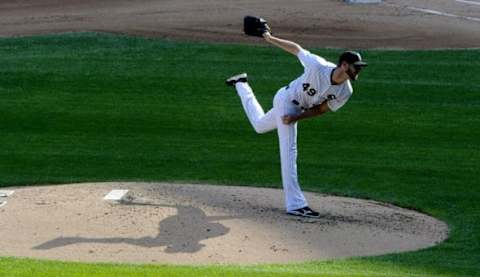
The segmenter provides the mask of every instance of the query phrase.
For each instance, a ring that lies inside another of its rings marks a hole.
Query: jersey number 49
[[[310,84],[308,83],[303,83],[303,88],[304,92],[305,92],[310,96],[314,96],[316,94],[316,90],[314,88],[310,88]]]

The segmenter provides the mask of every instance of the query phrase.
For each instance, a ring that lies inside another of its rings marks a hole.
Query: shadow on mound
[[[231,230],[216,221],[231,219],[235,217],[229,216],[207,216],[202,209],[191,206],[186,206],[178,205],[174,206],[178,211],[176,215],[168,217],[159,223],[159,234],[155,237],[148,236],[137,238],[116,237],[108,238],[67,237],[59,237],[41,244],[32,248],[36,250],[46,250],[75,244],[86,243],[117,244],[123,243],[148,248],[161,247],[166,246],[165,253],[194,253],[199,251],[205,246],[200,241],[225,235]],[[142,205],[168,207],[173,206],[139,203],[127,203],[127,205]]]

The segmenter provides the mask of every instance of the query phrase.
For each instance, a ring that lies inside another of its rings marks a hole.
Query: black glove
[[[262,18],[251,16],[245,16],[244,19],[244,31],[246,35],[261,37],[263,37],[264,32],[270,32],[270,28],[268,25],[266,20]]]

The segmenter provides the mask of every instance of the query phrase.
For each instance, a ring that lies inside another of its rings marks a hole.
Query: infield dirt
[[[366,5],[350,5],[340,0],[304,1],[272,0],[256,1],[234,0],[202,0],[196,1],[184,0],[166,1],[144,0],[133,1],[127,0],[26,0],[22,1],[1,1],[0,6],[0,36],[9,36],[84,31],[97,31],[139,35],[177,39],[225,42],[237,42],[258,43],[262,40],[242,36],[242,18],[246,15],[259,15],[268,19],[275,34],[297,41],[303,45],[319,47],[364,48],[432,48],[479,47],[480,37],[480,5],[471,4],[452,0],[385,0],[382,4]]]

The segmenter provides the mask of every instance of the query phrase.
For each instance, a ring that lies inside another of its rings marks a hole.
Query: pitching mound
[[[6,205],[0,207],[1,232],[0,241],[0,256],[7,256],[43,258],[73,261],[106,262],[197,264],[225,263],[234,264],[283,263],[330,259],[343,257],[375,255],[419,249],[432,246],[446,239],[448,231],[446,224],[426,215],[378,202],[306,193],[311,206],[319,210],[323,216],[319,219],[304,219],[286,215],[283,208],[283,191],[275,189],[156,183],[89,183],[71,185],[18,188],[8,199]],[[130,191],[126,201],[115,205],[102,199],[113,189],[126,189]]]

